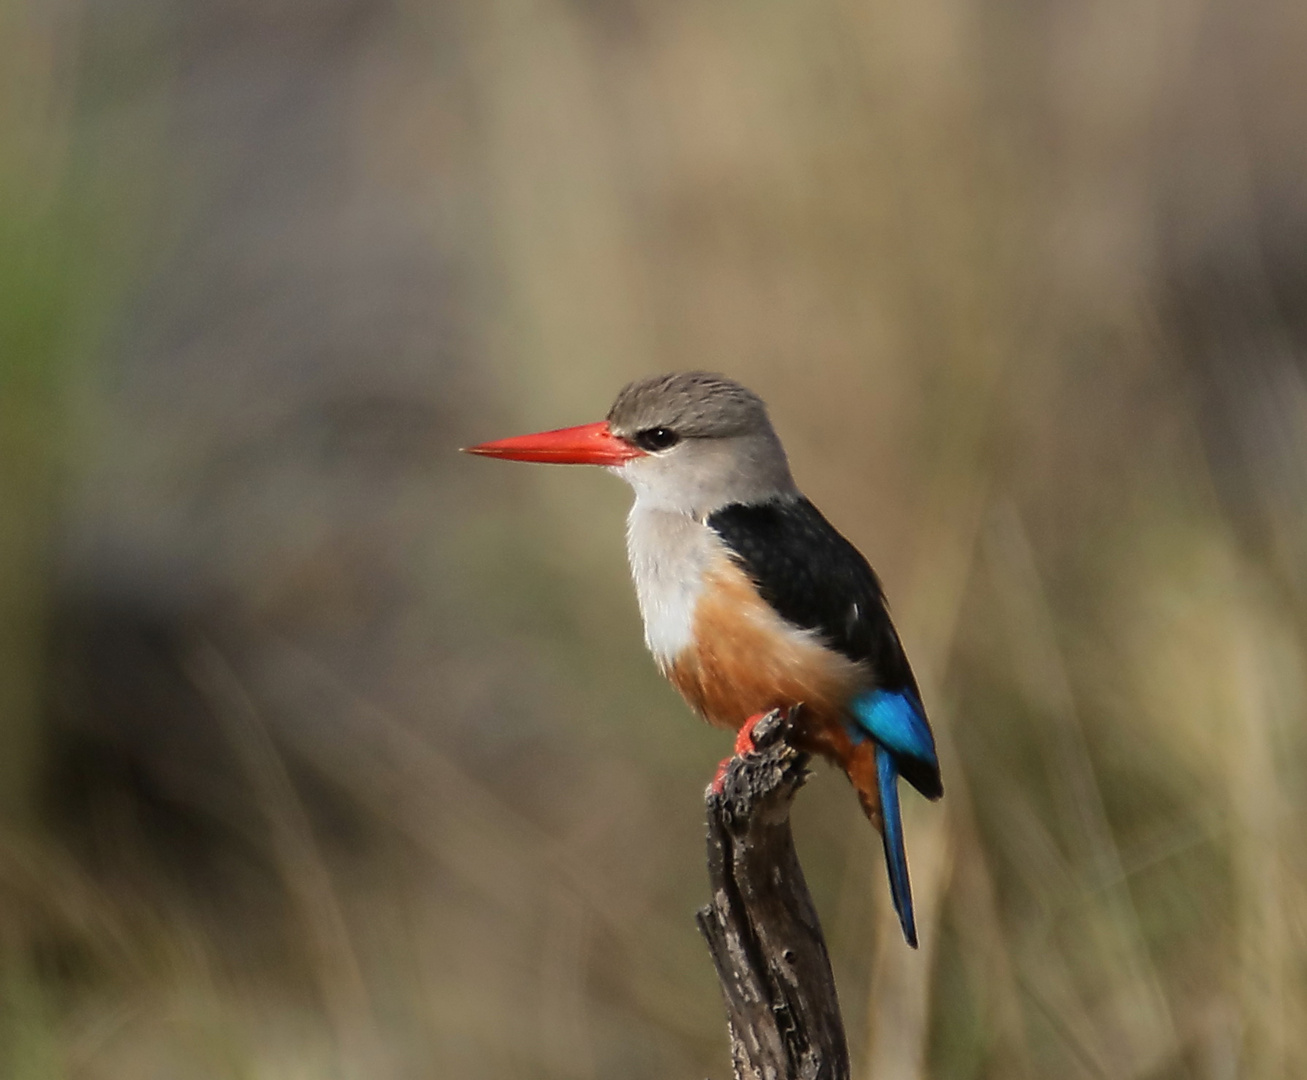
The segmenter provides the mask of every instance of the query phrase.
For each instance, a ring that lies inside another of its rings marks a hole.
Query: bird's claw
[[[732,755],[722,760],[718,766],[711,784],[711,791],[719,796],[723,792],[725,776],[731,761],[736,757],[747,755],[757,751],[758,743],[755,739],[755,729],[766,720],[779,720],[783,714],[778,708],[768,712],[757,714],[747,719],[738,731]],[[757,735],[766,743],[771,742],[776,730],[768,723]]]

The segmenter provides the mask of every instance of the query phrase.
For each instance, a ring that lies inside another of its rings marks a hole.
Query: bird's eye
[[[635,436],[633,441],[642,449],[652,452],[664,450],[676,445],[680,440],[680,436],[673,431],[663,427],[657,427],[640,431]]]

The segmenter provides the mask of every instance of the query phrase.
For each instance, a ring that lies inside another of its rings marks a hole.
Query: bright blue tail
[[[875,748],[878,791],[882,814],[882,834],[892,899],[908,944],[917,948],[917,938],[900,811],[898,780],[901,775],[928,798],[938,798],[942,791],[934,739],[917,695],[910,689],[895,691],[875,689],[859,694],[850,704],[850,732],[856,741],[870,736]]]
[[[918,945],[903,835],[898,790],[898,772],[893,753],[878,744],[875,749],[879,791],[882,814],[882,834],[892,898],[906,941],[912,948]]]

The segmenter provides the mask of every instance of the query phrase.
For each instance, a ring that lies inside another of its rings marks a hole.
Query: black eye
[[[638,431],[633,440],[638,447],[647,451],[654,452],[667,449],[677,444],[680,440],[680,436],[670,429],[659,427]]]

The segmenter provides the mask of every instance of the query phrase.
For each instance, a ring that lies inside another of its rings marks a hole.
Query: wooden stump
[[[848,1051],[824,937],[795,853],[789,822],[791,801],[808,776],[808,757],[790,744],[797,707],[787,715],[775,710],[756,725],[753,736],[756,752],[734,758],[727,767],[721,792],[707,795],[708,863],[713,901],[698,912],[697,922],[709,945],[724,995],[735,1080],[848,1080]]]

